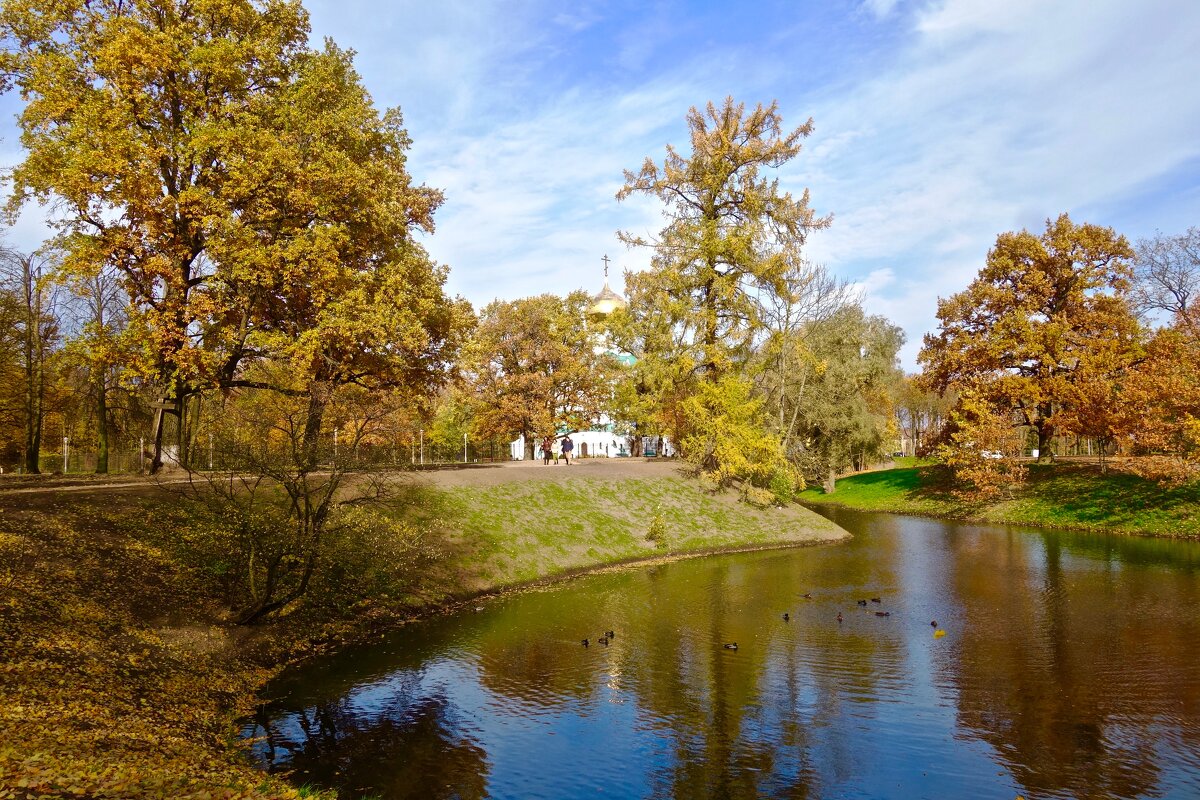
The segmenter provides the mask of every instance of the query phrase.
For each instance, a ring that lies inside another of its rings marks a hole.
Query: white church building
[[[593,429],[568,432],[574,445],[573,458],[603,458],[655,456],[674,456],[674,450],[670,440],[665,437],[628,437],[614,433],[612,421],[602,415]],[[605,279],[603,288],[593,301],[587,312],[589,316],[597,318],[606,317],[617,309],[624,309],[628,305],[625,299],[611,289],[608,282],[608,259],[605,255]],[[523,435],[510,443],[511,459],[523,460],[525,456],[525,439]],[[554,453],[560,453],[562,440],[565,434],[560,434],[554,441]],[[539,440],[534,442],[534,457],[538,460],[542,457]],[[617,355],[624,361],[633,359],[628,355]]]

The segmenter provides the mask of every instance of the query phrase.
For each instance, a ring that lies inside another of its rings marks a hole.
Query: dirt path
[[[673,460],[656,459],[605,458],[573,461],[569,466],[564,463],[546,465],[539,461],[518,461],[461,469],[449,469],[414,473],[417,478],[436,486],[448,487],[469,486],[493,486],[516,482],[547,481],[562,483],[575,479],[584,478],[603,480],[668,477],[680,474],[681,463]]]
[[[629,478],[673,476],[680,473],[681,465],[677,461],[662,459],[624,459],[590,459],[573,461],[569,466],[564,463],[545,465],[540,461],[518,461],[458,468],[430,469],[396,473],[431,485],[448,487],[465,486],[492,486],[524,481],[551,481],[560,483],[579,478],[619,480]],[[0,479],[0,496],[70,492],[98,492],[139,490],[153,492],[163,487],[189,483],[188,477],[142,478],[80,478],[13,476]]]
[[[19,484],[8,484],[0,483],[0,497],[8,495],[42,493],[115,491],[120,490],[150,490],[165,486],[187,483],[187,478],[166,480],[138,479],[119,481],[108,481],[104,480],[71,482],[51,482],[44,484],[28,485],[34,481],[24,481]]]

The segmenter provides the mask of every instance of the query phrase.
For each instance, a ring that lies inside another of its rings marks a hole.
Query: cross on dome
[[[602,291],[592,299],[592,303],[588,310],[588,314],[592,316],[606,317],[615,310],[627,308],[628,304],[625,299],[611,289],[608,282],[609,257],[605,254],[601,259],[604,264],[604,283]]]

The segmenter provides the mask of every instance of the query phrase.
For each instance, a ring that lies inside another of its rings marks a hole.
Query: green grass
[[[926,467],[909,467],[855,475],[839,480],[834,494],[826,495],[819,489],[807,489],[799,498],[807,504],[830,504],[859,509],[1024,525],[1183,538],[1200,538],[1200,483],[1170,489],[1132,475],[1113,472],[1102,474],[1090,467],[1067,464],[1031,466],[1028,480],[1010,497],[993,502],[970,503],[958,499],[936,480],[936,470]]]
[[[914,456],[900,456],[894,458],[893,462],[897,468],[933,466],[937,463],[934,459]]]
[[[398,508],[408,521],[428,529],[441,551],[426,577],[427,594],[449,596],[513,585],[611,563],[658,557],[666,553],[683,553],[836,539],[842,532],[823,518],[801,507],[757,509],[726,496],[708,495],[697,482],[679,478],[608,480],[579,479],[563,484],[535,481],[486,487],[419,488]],[[662,548],[648,535],[656,512],[661,512],[666,543]]]

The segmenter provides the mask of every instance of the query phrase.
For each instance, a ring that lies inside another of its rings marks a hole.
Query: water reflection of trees
[[[940,665],[958,691],[959,725],[992,745],[1000,759],[1030,794],[1085,797],[1153,795],[1171,753],[1160,746],[1165,728],[1177,727],[1184,747],[1194,753],[1200,746],[1193,721],[1200,710],[1196,672],[1200,648],[1200,627],[1190,609],[1197,599],[1197,585],[1190,571],[1159,570],[1154,566],[1167,557],[1162,548],[1127,547],[1097,539],[1068,539],[1063,535],[1006,535],[995,530],[953,535],[950,588],[962,610],[963,630],[957,650]],[[1082,556],[1092,563],[1073,569],[1072,560]]]
[[[842,551],[721,558],[602,576],[556,590],[514,597],[489,613],[458,618],[404,640],[404,668],[390,675],[368,658],[360,664],[373,679],[343,701],[322,703],[272,724],[279,765],[300,771],[298,779],[366,787],[384,797],[483,797],[489,776],[517,794],[504,753],[529,746],[527,736],[576,730],[601,747],[628,732],[637,744],[622,755],[559,749],[637,777],[621,785],[653,797],[812,797],[920,794],[906,779],[920,779],[924,768],[888,751],[900,734],[925,733],[925,723],[905,720],[924,699],[948,704],[932,724],[990,744],[992,753],[946,769],[946,787],[993,773],[990,757],[1008,769],[1029,796],[1148,796],[1171,786],[1171,759],[1182,751],[1200,752],[1194,720],[1200,717],[1200,623],[1190,615],[1200,589],[1189,561],[1174,570],[1169,548],[1140,548],[1063,536],[1040,537],[877,517],[873,531]],[[859,597],[898,595],[901,580],[912,607],[933,607],[952,634],[931,646],[927,616],[917,637],[903,607],[888,621],[854,604]],[[542,757],[534,745],[518,774],[557,786],[572,785],[574,765]],[[330,670],[330,696],[341,696],[350,671]],[[491,774],[482,748],[495,746],[501,760]],[[488,708],[467,728],[462,721],[482,700]],[[618,634],[606,648],[595,638],[610,627]],[[924,653],[932,654],[934,684],[929,686]],[[727,640],[740,642],[736,653],[721,647]]]
[[[900,634],[886,625],[872,626],[869,634],[837,629],[837,608],[850,609],[867,588],[893,584],[886,551],[872,561],[841,559],[821,580],[835,586],[857,587],[837,605],[819,604],[821,618],[806,618],[800,594],[813,588],[814,576],[797,570],[795,557],[730,559],[704,564],[678,564],[620,575],[606,593],[558,593],[546,599],[557,607],[527,614],[518,639],[497,630],[480,635],[480,682],[497,694],[558,710],[568,703],[595,704],[604,688],[615,686],[639,705],[641,719],[655,721],[670,749],[650,774],[648,797],[808,797],[822,794],[813,784],[820,772],[809,763],[811,730],[819,727],[832,742],[825,743],[835,776],[850,778],[857,760],[868,756],[848,741],[836,741],[834,721],[846,713],[845,705],[879,694],[879,683],[903,657]],[[619,632],[600,658],[596,644],[585,650],[562,629],[565,617],[579,636],[613,627]],[[791,624],[781,622],[780,611],[791,608],[795,618]],[[729,640],[741,643],[736,653],[722,647]]]
[[[339,788],[339,797],[379,796],[399,800],[410,798],[452,798],[470,800],[486,797],[488,769],[485,751],[459,732],[451,707],[444,696],[425,696],[402,709],[388,708],[370,716],[349,708],[344,702],[331,702],[313,706],[276,719],[263,712],[255,719],[256,735],[266,736],[261,749],[275,771],[290,771],[297,782]],[[353,783],[345,785],[347,775]]]

